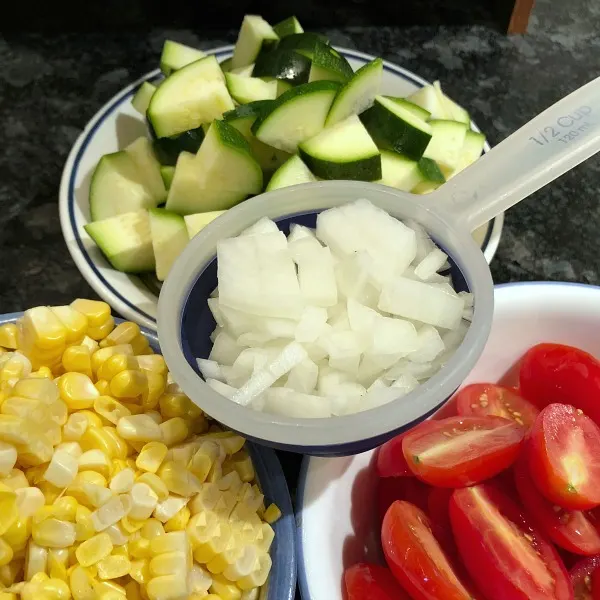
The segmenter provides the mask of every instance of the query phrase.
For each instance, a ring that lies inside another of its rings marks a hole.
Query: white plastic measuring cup
[[[252,198],[229,210],[194,237],[174,265],[162,289],[159,302],[158,334],[164,356],[174,379],[192,400],[209,415],[249,438],[272,446],[303,453],[329,455],[357,453],[372,448],[435,412],[460,385],[479,357],[489,334],[493,313],[493,284],[489,268],[480,249],[471,236],[471,231],[600,150],[600,78],[565,98],[537,117],[439,189],[426,196],[417,196],[377,184],[347,181],[329,181],[288,187]],[[217,285],[214,263],[219,239],[235,236],[265,215],[285,225],[359,198],[365,198],[399,219],[413,219],[422,224],[460,271],[475,299],[473,320],[463,342],[449,361],[430,379],[403,398],[364,413],[323,419],[295,419],[258,412],[225,399],[204,382],[198,373],[195,358],[207,356],[211,345],[209,336],[214,325],[206,300]]]

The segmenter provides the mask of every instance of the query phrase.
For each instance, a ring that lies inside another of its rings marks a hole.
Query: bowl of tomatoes
[[[591,600],[600,597],[600,334],[600,287],[562,283],[527,283],[496,286],[493,329],[481,358],[450,402],[430,419],[372,451],[341,458],[305,457],[297,498],[299,581],[303,600],[510,600],[514,599]]]

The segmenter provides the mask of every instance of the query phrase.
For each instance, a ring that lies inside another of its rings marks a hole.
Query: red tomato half
[[[390,570],[384,567],[367,563],[359,563],[347,569],[344,574],[344,578],[346,587],[348,600],[409,600],[405,593],[398,584]]]
[[[458,578],[447,557],[432,533],[430,521],[423,511],[406,502],[398,501],[393,504],[386,514],[382,528],[382,541],[385,557],[393,574],[413,600],[471,600],[471,595]]]
[[[572,600],[573,596],[567,572],[552,544],[532,525],[524,512],[496,486],[491,484],[482,484],[477,486],[454,490],[450,503],[450,515],[456,542],[462,559],[470,575],[488,600]]]
[[[600,556],[594,556],[585,559],[577,563],[569,572],[574,593],[575,600],[600,600],[600,583],[599,579],[600,571]]]
[[[406,434],[401,434],[381,446],[378,451],[377,458],[377,471],[380,477],[395,477],[414,476],[408,465],[402,451],[402,440]]]
[[[520,396],[516,390],[493,384],[482,383],[469,385],[459,391],[456,399],[458,415],[467,416],[471,415],[482,416],[495,416],[513,420],[529,429],[540,412],[535,406]]]
[[[523,358],[520,370],[520,390],[523,397],[542,408],[551,403],[562,403],[572,405],[582,410],[597,423],[600,424],[600,362],[588,353],[573,347],[564,345],[546,343],[533,346]]]
[[[408,464],[417,477],[432,485],[442,487],[457,487],[471,485],[492,477],[511,465],[517,456],[526,430],[516,423],[499,417],[487,417],[469,416],[467,417],[453,417],[437,421],[425,421],[406,434],[403,440],[403,451]]]
[[[565,508],[580,510],[592,508],[600,504],[600,429],[593,420],[574,407],[561,404],[552,404],[543,409],[531,430],[527,450],[530,471],[539,490],[551,501]]]
[[[557,545],[573,553],[584,555],[592,555],[600,553],[600,534],[598,530],[599,522],[594,512],[572,511],[563,509],[549,501],[540,493],[532,480],[527,463],[526,455],[522,454],[514,467],[515,481],[521,502],[538,528]]]

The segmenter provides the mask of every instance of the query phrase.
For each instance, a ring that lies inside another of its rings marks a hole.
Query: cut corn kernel
[[[145,483],[136,482],[133,486],[129,494],[131,501],[131,509],[129,514],[130,518],[138,521],[148,519],[152,514],[158,503],[158,497],[151,487]]]
[[[80,542],[88,540],[94,536],[96,532],[91,516],[93,512],[88,508],[79,504],[76,511],[75,523],[76,533],[76,541]]]
[[[282,514],[278,506],[274,504],[270,504],[266,510],[263,516],[264,519],[267,523],[272,524],[281,518]]]
[[[143,526],[141,530],[141,534],[145,539],[150,540],[157,536],[166,534],[164,528],[162,524],[159,520],[155,518],[151,518],[146,521]]]
[[[166,532],[179,531],[185,530],[189,521],[191,516],[190,510],[186,505],[180,511],[165,523],[164,528]]]
[[[101,396],[110,396],[110,384],[108,380],[102,379],[98,379],[94,384],[96,388]]]
[[[101,396],[94,401],[94,410],[100,415],[110,422],[116,424],[120,418],[131,415],[131,411],[122,404],[110,396]]]
[[[112,331],[115,325],[114,320],[111,316],[106,322],[101,325],[97,327],[89,327],[88,330],[87,335],[94,340],[98,341],[103,339],[108,334]]]
[[[96,427],[101,428],[103,424],[101,419],[96,413],[91,410],[80,410],[76,414],[85,416],[88,422],[88,427]]]
[[[104,530],[110,526],[117,523],[130,513],[132,507],[131,498],[127,495],[123,494],[118,496],[114,496],[91,514],[91,517],[95,530],[99,532]]]
[[[67,549],[53,549],[48,552],[47,569],[50,578],[59,579],[63,581],[68,581],[67,569],[69,553]]]
[[[17,326],[13,323],[7,323],[0,326],[0,346],[4,348],[12,350],[16,350],[18,346],[17,340],[18,338],[18,330]]]
[[[159,400],[159,405],[161,413],[168,418],[179,417],[183,417],[187,415],[190,407],[191,401],[187,396],[181,393],[164,393]]]
[[[149,600],[187,600],[188,596],[187,582],[186,578],[175,575],[162,575],[164,576],[154,577],[148,582],[147,589]]]
[[[146,371],[154,373],[159,375],[166,379],[167,373],[167,365],[162,355],[158,354],[154,354],[150,355],[140,355],[136,356],[140,368]]]
[[[19,340],[25,348],[37,348],[43,350],[51,350],[64,347],[67,336],[67,332],[65,328],[59,320],[49,308],[44,306],[39,306],[25,311],[23,315],[19,320],[20,332]]]
[[[77,459],[67,452],[63,450],[54,451],[52,458],[44,475],[45,480],[57,487],[66,487],[71,484],[78,472],[78,463]]]
[[[95,536],[83,542],[77,549],[75,553],[78,560],[81,566],[86,567],[91,566],[109,555],[113,549],[113,545],[108,534],[106,533],[100,533]]]
[[[150,543],[149,539],[142,537],[129,543],[129,551],[132,557],[136,559],[142,559],[150,557]]]
[[[161,466],[157,474],[171,493],[186,497],[190,497],[198,493],[201,489],[202,484],[195,475],[179,464],[174,462],[164,462]]]
[[[79,469],[83,471],[89,470],[90,471],[95,471],[99,473],[106,479],[110,476],[111,470],[111,462],[108,456],[100,450],[93,449],[85,452],[79,457],[78,462]]]
[[[202,483],[206,480],[211,469],[220,452],[220,447],[216,442],[210,441],[204,441],[189,462],[188,468],[198,479]]]
[[[109,485],[109,489],[115,493],[120,494],[129,492],[133,487],[135,476],[133,469],[126,467],[113,476]]]
[[[32,520],[30,517],[20,517],[7,529],[2,538],[12,547],[14,554],[23,551],[26,547],[31,536]]]
[[[70,307],[84,315],[87,319],[89,327],[98,327],[107,321],[111,315],[110,307],[106,302],[84,299],[75,299],[70,305]]]
[[[128,534],[132,534],[138,532],[142,528],[144,524],[144,520],[136,520],[131,518],[127,516],[121,520],[120,524],[124,531],[128,533]]]
[[[106,359],[98,369],[97,374],[98,379],[110,382],[116,375],[126,370],[139,370],[140,368],[137,360],[134,356],[127,354],[114,354]]]
[[[63,427],[63,439],[66,441],[79,441],[87,429],[89,423],[87,417],[80,413],[73,413],[68,417],[67,421]]]
[[[151,577],[149,569],[149,561],[146,559],[141,559],[137,560],[131,561],[129,573],[133,580],[137,582],[139,585],[144,586],[148,583]]]
[[[125,589],[120,585],[115,582],[106,580],[107,581],[94,581],[93,586],[94,590],[97,595],[98,600],[125,600]]]
[[[101,560],[97,564],[99,580],[108,580],[115,579],[128,575],[131,569],[131,564],[129,560],[126,556],[115,555],[111,555]]]
[[[65,349],[62,356],[62,366],[66,372],[78,372],[86,375],[92,378],[91,353],[89,348],[83,345],[78,346],[70,346]]]
[[[93,351],[91,358],[92,370],[94,374],[97,374],[99,369],[106,360],[112,356],[118,354],[133,355],[133,350],[129,344],[125,344],[121,345],[102,348]]]
[[[126,459],[130,450],[128,444],[118,433],[116,427],[110,425],[106,425],[102,427],[104,435],[112,449],[112,456],[119,459]]]
[[[127,369],[114,376],[110,381],[110,385],[111,395],[117,398],[134,398],[142,395],[148,388],[148,381],[146,375],[142,371],[138,370]]]
[[[0,475],[5,476],[11,472],[15,465],[17,458],[17,451],[14,445],[4,442],[0,442]]]
[[[146,414],[141,414],[121,418],[117,424],[117,431],[122,438],[128,441],[141,442],[158,441],[162,441],[162,432],[159,426],[151,417]]]
[[[147,381],[147,390],[142,393],[142,405],[145,410],[152,410],[158,407],[160,398],[165,391],[166,383],[165,377],[159,374],[150,371],[142,370],[142,372],[146,375]]]
[[[49,548],[66,548],[75,544],[76,533],[75,526],[73,523],[53,518],[49,518],[39,523],[32,524],[32,538],[36,544]]]
[[[124,531],[124,530],[120,524],[113,524],[104,530],[109,536],[114,547],[115,546],[112,553],[116,553],[122,549],[129,541],[130,537],[128,533]],[[125,555],[127,555],[127,550],[125,550]]]
[[[174,417],[160,424],[160,428],[162,432],[163,442],[166,446],[171,446],[183,442],[187,437],[189,432],[186,421],[180,417]]]
[[[92,580],[85,569],[78,565],[69,573],[69,580],[71,592],[73,596],[73,600],[96,600],[96,595],[92,585]]]
[[[61,397],[71,411],[76,410],[87,409],[93,407],[94,400],[99,397],[99,393],[89,376],[82,373],[74,372],[69,372],[59,377],[57,381],[58,386]]]
[[[4,539],[0,538],[0,567],[8,564],[12,561],[14,552],[12,548]]]
[[[156,519],[163,523],[165,523],[181,510],[187,503],[189,499],[176,496],[170,496],[158,504],[153,514]]]
[[[242,593],[241,589],[233,583],[229,581],[224,577],[220,575],[214,575],[210,589],[211,593],[216,594],[223,600],[240,600]]]
[[[153,473],[157,471],[165,457],[168,451],[167,446],[161,442],[147,442],[142,448],[136,460],[136,465],[139,469]]]
[[[151,355],[154,353],[150,346],[148,339],[143,335],[139,335],[131,341],[131,345],[135,355]]]
[[[142,473],[137,479],[137,483],[144,484],[148,485],[156,495],[159,502],[163,502],[165,500],[169,497],[169,491],[167,487],[163,481],[158,475],[151,473]]]
[[[50,309],[64,327],[66,332],[66,343],[70,344],[80,341],[84,336],[88,327],[88,320],[86,316],[69,306],[57,306],[55,307],[50,307]]]
[[[106,347],[124,344],[129,344],[141,334],[139,326],[133,322],[123,322],[116,326],[106,337],[101,345]]]

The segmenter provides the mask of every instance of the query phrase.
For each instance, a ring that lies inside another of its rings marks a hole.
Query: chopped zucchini
[[[235,107],[225,84],[224,75],[215,57],[209,55],[174,72],[162,83],[152,97],[148,110],[147,116],[158,138],[167,137],[197,128],[202,124],[221,117],[224,112]]]
[[[145,116],[147,110],[152,97],[157,88],[155,85],[145,80],[137,90],[132,98],[131,103],[136,111]]]
[[[232,59],[231,67],[235,69],[249,65],[255,62],[259,54],[263,48],[270,48],[278,42],[279,37],[275,32],[268,22],[261,17],[256,15],[246,15],[243,20],[235,47]]]
[[[183,217],[177,214],[161,208],[148,210],[152,244],[155,260],[156,276],[159,281],[164,281],[174,262],[184,249],[189,241],[187,230]]]
[[[456,121],[440,120],[433,120],[429,122],[432,130],[432,137],[423,155],[435,161],[445,173],[452,173],[459,163],[468,125]]]
[[[315,33],[303,33],[305,32],[290,35],[281,40],[275,52],[278,52],[284,50],[291,50],[305,56],[310,59],[313,59],[317,45],[320,44],[327,45],[328,41],[325,37]]]
[[[197,213],[183,216],[186,227],[189,239],[191,239],[208,224],[226,212],[227,211],[214,211],[203,213]]]
[[[380,152],[357,115],[352,115],[347,119],[331,127],[325,129],[314,137],[299,145],[300,156],[312,173],[323,179],[331,180],[335,179],[350,180],[373,181],[380,179],[382,175]]]
[[[230,72],[232,69],[232,57],[229,57],[220,62],[220,66],[223,72]]]
[[[353,77],[354,73],[346,58],[333,48],[320,40],[317,40],[314,50],[309,78],[309,82],[318,81],[336,81],[341,83],[345,83]]]
[[[409,192],[419,183],[423,180],[417,161],[412,160],[398,153],[384,150],[381,150],[381,157],[382,178],[380,183],[404,191]]]
[[[139,169],[131,154],[123,150],[115,153],[104,155],[100,160],[94,171],[91,179],[89,197],[91,221],[98,221],[104,220],[120,214],[138,211],[142,209],[156,207],[161,201],[147,188],[145,175]]]
[[[446,119],[448,117],[445,105],[440,95],[433,85],[429,84],[423,87],[405,99],[428,111],[433,119]]]
[[[443,96],[443,100],[445,104],[447,113],[448,113],[450,119],[464,123],[470,127],[471,122],[470,115],[464,108],[453,101],[448,96],[444,94]]]
[[[404,154],[410,158],[417,160],[421,158],[432,136],[432,130],[430,125],[394,102],[382,96],[377,96],[373,106],[362,114],[361,118],[371,136],[380,148],[391,150]]]
[[[175,166],[180,152],[185,151],[193,153],[197,152],[205,136],[203,126],[173,136],[160,138],[155,138],[153,143],[155,152],[161,164],[167,166]]]
[[[162,165],[160,169],[161,176],[166,190],[169,190],[174,176],[175,168],[174,166],[166,166]]]
[[[261,53],[257,59],[252,74],[253,77],[269,77],[285,81],[292,85],[307,84],[311,67],[311,61],[306,57],[294,51],[277,49],[276,51]]]
[[[343,87],[336,97],[332,105],[326,121],[326,126],[333,125],[345,119],[353,114],[360,114],[372,106],[375,98],[380,92],[383,70],[383,61],[379,58],[362,66]]]
[[[84,228],[116,270],[129,273],[140,273],[154,270],[155,261],[153,252],[148,213],[145,209],[133,212],[129,212],[84,225]]]
[[[481,157],[485,143],[485,137],[482,133],[469,130],[467,130],[462,148],[460,152],[460,158],[453,174],[455,174],[466,168],[475,162]]]
[[[225,76],[228,89],[230,94],[235,101],[241,104],[245,104],[256,101],[263,100],[275,99],[277,91],[277,81],[266,82],[259,78],[250,77],[246,77],[232,73],[227,73]]]
[[[411,191],[416,194],[426,194],[431,192],[440,187],[446,180],[442,171],[435,161],[429,158],[423,157],[418,162],[418,168],[421,180]]]
[[[304,31],[301,25],[296,17],[292,16],[283,20],[279,23],[273,26],[273,29],[280,39],[293,34],[303,33]]]
[[[266,191],[271,191],[293,185],[318,181],[317,179],[311,172],[306,165],[298,155],[293,155],[283,164],[279,168],[273,175],[267,186]]]
[[[157,204],[163,202],[166,197],[166,190],[160,172],[160,164],[156,156],[152,147],[152,143],[147,137],[140,137],[125,148],[136,164],[139,172],[143,179],[145,185],[155,200]]]
[[[229,72],[243,77],[251,77],[254,69],[254,63],[247,66],[238,68],[239,69],[233,69]]]
[[[165,76],[169,75],[174,71],[179,69],[205,57],[205,53],[199,50],[171,40],[166,40],[164,44],[160,60],[160,69]]]
[[[314,136],[323,129],[325,120],[335,96],[339,88],[339,83],[324,81],[319,81],[301,85],[291,89],[280,96],[268,112],[259,116],[252,126],[252,131],[258,139],[269,145],[291,153],[296,152],[298,145]]]
[[[428,111],[414,103],[407,100],[405,98],[389,96],[384,96],[386,97],[424,121],[428,121],[431,117],[431,115]]]

